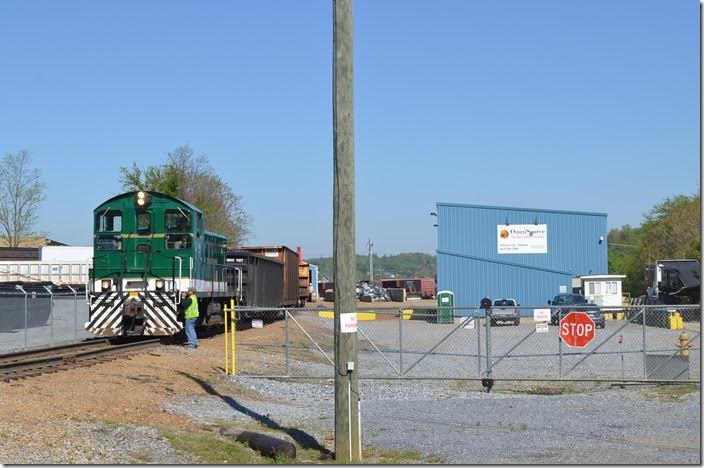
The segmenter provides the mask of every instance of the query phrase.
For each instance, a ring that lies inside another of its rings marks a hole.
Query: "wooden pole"
[[[335,304],[334,308],[335,334],[335,458],[340,461],[357,462],[361,460],[357,366],[356,299],[355,217],[354,154],[353,113],[353,51],[352,0],[333,0],[333,99],[334,163],[333,212],[333,263]],[[348,326],[354,321],[354,327]]]

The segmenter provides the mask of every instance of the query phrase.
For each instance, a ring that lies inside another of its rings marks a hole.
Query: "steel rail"
[[[0,361],[0,380],[7,381],[49,373],[71,368],[89,366],[102,362],[115,359],[121,355],[124,355],[160,344],[161,340],[158,338],[122,344],[114,344],[108,340],[104,340],[100,343],[91,341],[71,346],[61,346],[56,349],[51,348],[22,353],[22,356],[4,356]]]

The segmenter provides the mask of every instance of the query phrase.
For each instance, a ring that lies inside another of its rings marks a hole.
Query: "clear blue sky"
[[[357,251],[371,238],[379,254],[413,251],[435,253],[436,234],[430,214],[437,202],[607,212],[609,227],[640,224],[643,213],[666,197],[699,191],[699,4],[696,0],[518,1],[467,1],[356,0],[354,6]],[[167,152],[185,143],[206,156],[243,199],[254,220],[252,244],[302,245],[306,258],[332,253],[332,1],[60,1],[4,0],[0,5],[0,154],[28,149],[48,188],[37,229],[62,242],[90,245],[92,209],[119,191],[118,168],[136,161],[142,165],[163,163]]]

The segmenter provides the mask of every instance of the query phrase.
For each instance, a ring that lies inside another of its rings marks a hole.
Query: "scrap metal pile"
[[[364,302],[384,302],[391,301],[391,296],[387,290],[387,289],[373,283],[367,282],[359,282],[356,288],[357,300]]]

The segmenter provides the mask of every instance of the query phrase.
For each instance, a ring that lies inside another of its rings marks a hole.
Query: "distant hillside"
[[[434,255],[419,253],[402,253],[397,255],[373,256],[374,279],[426,277],[434,278],[436,273],[436,261]],[[324,279],[333,280],[332,267],[332,257],[327,257],[323,258],[314,258],[306,259],[306,261],[319,267],[319,279]],[[369,260],[367,255],[357,255],[356,262],[357,280],[369,280]]]

